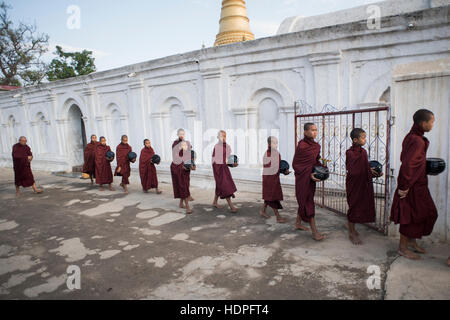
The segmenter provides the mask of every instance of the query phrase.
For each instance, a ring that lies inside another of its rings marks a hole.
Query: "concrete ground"
[[[163,195],[141,193],[138,176],[133,171],[129,195],[123,195],[116,179],[116,192],[100,192],[97,187],[91,187],[88,181],[41,172],[34,172],[37,183],[45,189],[43,194],[35,195],[28,188],[20,198],[14,195],[13,174],[12,169],[0,169],[0,299],[450,299],[450,268],[444,264],[450,253],[450,245],[425,240],[423,244],[429,252],[419,261],[409,261],[396,254],[397,239],[386,237],[364,226],[358,226],[364,242],[363,246],[353,246],[347,239],[344,218],[319,208],[317,212],[318,227],[328,238],[322,242],[313,241],[309,232],[294,231],[296,204],[292,188],[284,188],[285,197],[283,215],[289,219],[288,224],[276,224],[274,217],[267,221],[257,214],[261,204],[259,184],[237,182],[238,192],[235,201],[240,211],[235,215],[225,208],[213,210],[210,204],[214,193],[213,180],[191,176],[191,193],[195,199],[193,215],[187,216],[173,197],[169,176],[161,172],[159,178]],[[80,267],[81,289],[68,290],[67,279],[72,280],[72,271],[66,272],[69,266]],[[377,287],[377,269],[381,286]]]

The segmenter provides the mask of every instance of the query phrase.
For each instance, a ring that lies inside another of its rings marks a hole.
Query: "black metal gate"
[[[303,125],[308,122],[315,123],[318,129],[317,141],[321,146],[321,155],[323,159],[329,160],[328,165],[330,173],[330,178],[324,182],[317,184],[315,199],[316,205],[346,216],[348,209],[346,194],[345,181],[346,173],[345,160],[346,150],[353,144],[349,134],[353,128],[361,128],[367,132],[367,144],[363,147],[367,150],[370,160],[376,160],[382,163],[385,171],[383,176],[374,180],[374,191],[376,211],[376,223],[367,225],[385,234],[389,223],[390,177],[389,149],[390,145],[390,107],[385,104],[363,104],[362,109],[354,110],[336,110],[332,105],[326,105],[321,113],[313,113],[312,107],[302,100],[295,103],[295,145],[303,136]]]

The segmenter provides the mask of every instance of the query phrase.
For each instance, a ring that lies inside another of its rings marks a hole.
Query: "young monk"
[[[430,235],[438,216],[436,207],[428,189],[428,180],[426,170],[426,154],[429,144],[428,139],[424,137],[424,133],[432,130],[435,119],[434,115],[431,111],[424,109],[420,109],[414,114],[413,119],[414,123],[410,131],[403,140],[401,156],[401,165],[397,181],[397,185],[391,210],[391,220],[400,225],[400,241],[398,251],[399,254],[407,258],[416,260],[421,258],[410,249],[418,253],[425,253],[425,250],[417,244],[416,239]]]
[[[84,158],[83,173],[84,173],[88,174],[91,181],[91,185],[95,184],[94,183],[95,173],[95,151],[96,147],[98,144],[97,140],[97,136],[94,134],[92,135],[91,136],[91,143],[87,144],[84,150]]]
[[[308,230],[310,229],[302,225],[302,221],[308,222],[311,226],[312,236],[314,240],[319,241],[323,240],[324,236],[318,232],[315,222],[315,211],[314,196],[316,188],[316,182],[320,182],[320,180],[314,177],[312,171],[315,166],[321,166],[320,159],[320,145],[313,140],[317,137],[317,128],[315,124],[311,123],[306,123],[304,126],[304,138],[298,143],[292,163],[295,174],[295,186],[296,196],[299,208],[298,207],[297,219],[295,229],[302,230]]]
[[[106,158],[106,152],[111,151],[110,147],[106,145],[106,137],[100,137],[100,143],[97,145],[95,153],[95,175],[96,183],[100,185],[100,191],[104,191],[103,184],[109,184],[109,190],[114,191],[114,189],[112,186],[113,180],[113,176],[110,162]]]
[[[139,171],[141,180],[141,184],[144,192],[148,194],[148,190],[155,188],[158,195],[162,193],[158,188],[158,182],[156,168],[152,161],[152,157],[156,154],[155,153],[152,147],[149,139],[144,139],[144,148],[141,150],[139,162]]]
[[[178,139],[173,142],[172,146],[172,150],[173,160],[171,166],[171,172],[174,195],[174,199],[180,199],[179,206],[181,208],[186,208],[186,213],[191,215],[192,211],[188,202],[193,200],[190,194],[190,170],[185,168],[184,161],[191,159],[191,152],[192,148],[190,143],[184,140],[185,133],[183,129],[178,129],[177,133]],[[193,166],[191,170],[195,170],[195,166]]]
[[[263,167],[262,194],[264,203],[260,213],[264,218],[268,219],[271,217],[266,213],[266,209],[269,205],[273,210],[278,223],[285,223],[286,219],[279,214],[278,210],[283,208],[280,202],[283,199],[283,195],[280,180],[280,173],[279,168],[281,160],[281,157],[278,151],[278,138],[271,136],[267,138],[268,145],[268,149],[265,153],[263,159]]]
[[[117,165],[114,176],[118,176],[120,174],[122,177],[122,181],[119,185],[124,189],[124,193],[128,194],[128,190],[127,185],[129,185],[129,177],[131,173],[130,162],[128,155],[132,151],[132,147],[128,143],[128,138],[126,135],[122,135],[121,139],[121,143],[116,147],[116,155]]]
[[[31,163],[33,156],[30,148],[27,144],[27,140],[25,136],[21,136],[18,143],[13,146],[12,150],[13,166],[14,170],[16,191],[16,195],[21,195],[20,186],[26,188],[31,186],[36,194],[42,193],[43,191],[37,188],[31,168]]]
[[[231,153],[231,148],[226,142],[226,132],[222,129],[218,134],[218,143],[215,145],[212,156],[212,164],[214,176],[216,184],[215,195],[213,205],[216,208],[220,208],[218,201],[219,197],[226,200],[232,213],[235,213],[239,210],[232,204],[231,198],[235,198],[234,194],[237,190],[235,185],[229,168],[227,164],[227,160]],[[237,164],[233,164],[233,168],[237,166]]]
[[[370,167],[367,152],[363,147],[366,143],[366,132],[362,129],[356,128],[351,131],[350,135],[353,145],[346,152],[346,168],[347,172],[346,179],[346,186],[347,200],[349,207],[347,215],[348,222],[349,238],[352,243],[356,245],[362,244],[359,234],[355,228],[355,223],[368,223],[375,222],[376,216],[373,183],[372,178],[382,176],[382,172],[380,175]]]

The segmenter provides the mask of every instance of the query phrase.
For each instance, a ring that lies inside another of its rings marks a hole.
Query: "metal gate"
[[[367,132],[367,144],[363,147],[368,151],[369,160],[376,160],[383,164],[384,172],[383,176],[374,180],[374,190],[376,213],[376,222],[367,225],[387,235],[389,220],[390,178],[389,152],[390,142],[390,129],[391,123],[389,106],[385,104],[364,104],[363,109],[353,110],[336,110],[332,105],[326,105],[321,113],[313,113],[313,108],[303,101],[297,101],[295,105],[295,146],[303,136],[303,124],[310,122],[315,123],[318,129],[317,141],[321,146],[321,153],[322,159],[328,160],[328,166],[330,173],[330,178],[324,182],[318,183],[316,188],[315,201],[316,205],[346,216],[348,209],[345,184],[346,172],[345,160],[346,151],[353,144],[349,134],[353,128],[361,128]]]

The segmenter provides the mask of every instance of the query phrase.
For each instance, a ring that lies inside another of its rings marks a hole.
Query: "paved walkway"
[[[289,219],[288,224],[276,224],[274,218],[266,221],[257,214],[261,204],[259,185],[237,184],[239,190],[251,190],[238,192],[235,200],[240,211],[234,215],[225,208],[214,211],[210,204],[214,193],[212,180],[197,180],[193,174],[191,191],[195,199],[193,214],[187,217],[172,196],[170,177],[160,173],[161,195],[142,193],[135,172],[131,178],[130,195],[124,195],[116,185],[116,192],[101,192],[84,180],[57,176],[43,172],[35,172],[36,181],[46,190],[42,195],[35,195],[28,189],[19,199],[14,195],[13,174],[11,169],[0,169],[0,299],[282,299],[450,299],[450,268],[443,264],[450,253],[450,244],[424,242],[430,252],[420,261],[408,261],[396,254],[397,240],[384,236],[363,226],[358,227],[366,244],[356,247],[347,240],[345,219],[325,210],[317,209],[318,228],[328,236],[324,242],[315,242],[307,232],[294,231],[296,204],[292,188],[286,188],[283,215]],[[67,285],[67,276],[72,281],[72,272],[67,273],[68,266],[75,266],[80,270],[81,289],[70,290]],[[380,270],[380,289],[374,280],[372,290],[367,287],[370,272]]]

